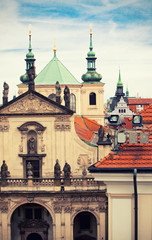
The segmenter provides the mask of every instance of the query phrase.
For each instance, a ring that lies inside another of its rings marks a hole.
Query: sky
[[[89,39],[90,23],[92,23],[93,35],[93,50],[96,54],[96,71],[102,75],[102,80],[105,84],[104,89],[104,96],[105,102],[110,97],[114,96],[119,75],[119,68],[121,73],[121,77],[124,87],[124,93],[128,85],[129,95],[133,97],[152,97],[152,5],[152,1],[146,0],[50,0],[0,0],[0,95],[0,102],[2,102],[3,82],[9,83],[9,101],[14,95],[18,96],[18,91],[17,86],[20,82],[20,76],[24,74],[26,66],[24,60],[28,51],[28,43],[29,23],[32,27],[32,51],[36,59],[36,74],[38,74],[53,57],[54,38],[56,38],[57,58],[64,64],[77,80],[81,82],[81,77],[87,70],[87,63],[86,59],[89,48]]]

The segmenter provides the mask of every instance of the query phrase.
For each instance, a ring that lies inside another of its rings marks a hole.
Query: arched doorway
[[[53,239],[53,223],[52,218],[48,210],[39,204],[32,203],[28,203],[20,206],[13,212],[11,219],[11,240],[44,240]]]
[[[73,230],[74,240],[97,240],[97,222],[95,217],[92,213],[85,211],[76,215],[76,217],[74,219],[74,226]]]
[[[28,235],[27,240],[43,240],[41,236],[39,234],[35,233],[32,233]]]

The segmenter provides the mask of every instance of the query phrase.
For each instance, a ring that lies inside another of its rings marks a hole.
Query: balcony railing
[[[93,179],[95,178],[91,178],[91,177],[89,178],[72,178],[68,179],[60,178],[62,179],[48,178],[24,178],[26,179],[20,178],[13,178],[1,179],[0,177],[0,186],[1,188],[6,187],[44,187],[51,186],[49,187],[66,186],[66,187],[70,186],[74,188],[77,187],[96,187],[104,184],[100,183],[102,182],[98,182]]]

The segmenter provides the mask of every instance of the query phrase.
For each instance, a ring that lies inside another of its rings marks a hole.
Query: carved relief
[[[67,213],[72,213],[74,209],[75,208],[71,207],[68,206],[64,208],[64,212]]]
[[[87,167],[92,164],[92,162],[88,155],[86,154],[80,154],[77,160],[77,164],[81,166],[79,167],[82,168]]]
[[[8,211],[8,202],[0,201],[0,209],[2,213],[7,213]]]
[[[55,127],[54,125],[55,130],[60,131],[69,131],[71,128],[70,118],[65,116],[58,116],[55,120]]]
[[[0,118],[0,131],[2,132],[10,130],[9,129],[9,123],[7,118],[3,116],[1,117]]]
[[[99,95],[100,94],[104,93],[104,90],[98,90]]]
[[[59,109],[52,104],[38,97],[31,93],[31,94],[27,96],[20,100],[19,100],[15,103],[1,111],[2,113],[7,111],[9,113],[60,113],[64,111],[61,109]]]
[[[62,213],[62,207],[60,206],[54,206],[54,212],[57,213]]]

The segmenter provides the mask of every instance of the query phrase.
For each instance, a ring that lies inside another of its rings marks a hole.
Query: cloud
[[[97,58],[96,64],[97,72],[102,74],[105,85],[105,99],[114,95],[120,67],[124,89],[127,84],[132,96],[136,95],[138,91],[141,96],[151,96],[151,85],[152,71],[151,67],[152,57],[152,48],[151,41],[152,37],[151,22],[149,15],[151,9],[151,5],[145,3],[143,7],[142,1],[107,1],[75,1],[53,1],[47,0],[39,1],[33,0],[29,1],[25,0],[20,1],[11,0],[13,1],[5,0],[0,2],[0,28],[1,34],[0,39],[1,43],[0,48],[0,60],[1,70],[0,74],[1,90],[3,81],[9,82],[11,97],[17,89],[16,85],[20,83],[19,77],[25,73],[25,56],[28,50],[28,24],[32,22],[32,42],[33,52],[36,58],[36,72],[39,73],[42,69],[53,57],[53,40],[55,36],[57,40],[57,56],[80,82],[82,74],[86,72],[87,68],[86,56],[89,49],[89,23],[93,21],[93,45]],[[131,16],[139,10],[141,18],[139,20],[136,15],[132,20],[127,21],[128,12],[132,7]],[[71,8],[71,12],[65,9],[68,3],[68,9]],[[76,14],[71,16],[73,9]],[[143,17],[148,11],[148,17]],[[62,14],[62,11],[66,11],[66,14]],[[143,88],[143,81],[145,86]]]

